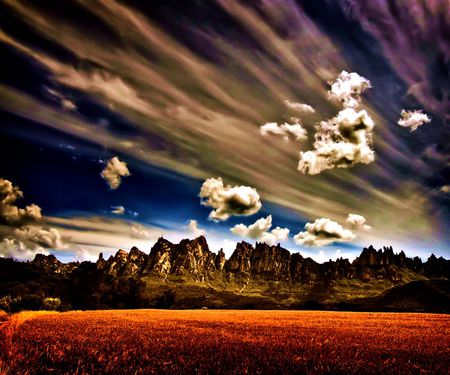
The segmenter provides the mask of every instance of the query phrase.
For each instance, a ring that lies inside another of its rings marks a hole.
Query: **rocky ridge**
[[[230,258],[226,259],[222,248],[218,254],[211,251],[204,235],[192,240],[182,240],[178,245],[160,237],[148,255],[135,247],[128,252],[120,250],[106,261],[101,255],[95,266],[98,272],[115,276],[136,276],[141,277],[151,274],[158,275],[163,281],[172,276],[185,276],[197,282],[213,282],[219,279],[225,281],[247,281],[253,278],[303,284],[319,284],[341,279],[358,279],[364,281],[372,279],[384,279],[394,282],[402,281],[402,270],[408,270],[430,277],[449,277],[450,261],[432,255],[425,263],[418,257],[408,258],[403,251],[395,255],[391,246],[377,250],[372,246],[364,248],[360,256],[352,262],[342,258],[320,264],[309,258],[304,258],[298,253],[292,253],[279,245],[273,246],[257,242],[255,246],[243,241],[239,243]]]
[[[419,258],[408,258],[403,251],[396,254],[391,246],[377,250],[372,246],[365,248],[353,262],[342,258],[320,264],[298,253],[292,253],[279,245],[271,246],[264,243],[250,244],[244,241],[238,243],[232,255],[227,260],[222,249],[217,253],[211,251],[205,238],[201,236],[191,240],[186,239],[177,244],[160,237],[148,253],[134,247],[127,251],[120,249],[106,260],[101,253],[96,263],[82,262],[62,263],[53,255],[36,255],[34,260],[27,262],[18,262],[11,259],[0,258],[0,310],[11,311],[49,309],[48,300],[59,309],[170,308],[195,308],[310,309],[345,309],[371,311],[417,311],[450,312],[450,261],[432,254],[425,263]]]

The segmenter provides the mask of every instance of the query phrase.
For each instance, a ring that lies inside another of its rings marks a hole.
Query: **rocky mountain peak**
[[[246,282],[253,278],[304,284],[329,284],[331,280],[358,278],[366,281],[374,278],[385,279],[395,282],[401,280],[401,269],[407,268],[413,271],[430,275],[446,275],[450,267],[449,261],[432,255],[426,263],[422,263],[420,257],[408,258],[403,251],[396,254],[391,246],[376,250],[372,245],[363,249],[360,255],[352,263],[347,259],[341,258],[320,264],[309,258],[303,258],[300,253],[292,253],[278,244],[272,246],[258,241],[254,246],[244,241],[237,243],[235,250],[227,261],[223,248],[216,254],[211,251],[204,236],[192,239],[185,239],[176,245],[161,237],[156,242],[148,255],[134,247],[128,252],[121,249],[106,261],[101,256],[97,262],[97,270],[115,276],[144,276],[150,274],[158,275],[161,279],[165,280],[172,275],[199,282],[212,282],[216,280]]]
[[[47,255],[41,254],[36,254],[34,259],[30,263],[35,266],[39,269],[46,273],[62,274],[66,274],[72,271],[78,264],[73,262],[65,264],[61,262],[57,259],[55,255],[51,254]]]

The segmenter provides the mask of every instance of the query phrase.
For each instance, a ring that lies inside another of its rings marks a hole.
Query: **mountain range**
[[[26,309],[59,309],[158,308],[229,308],[262,309],[315,309],[383,311],[417,311],[450,312],[450,260],[432,255],[424,262],[418,257],[408,258],[403,251],[395,253],[391,246],[377,250],[372,246],[363,249],[360,255],[352,262],[342,258],[320,264],[297,253],[292,253],[279,245],[273,246],[257,242],[255,246],[243,241],[239,243],[230,258],[226,259],[223,249],[216,253],[210,251],[206,238],[202,236],[192,240],[186,239],[177,244],[160,237],[148,254],[134,247],[128,252],[121,249],[107,259],[101,254],[96,262],[80,262],[62,263],[53,255],[36,255],[33,261],[23,262],[0,258],[0,309],[11,311]]]

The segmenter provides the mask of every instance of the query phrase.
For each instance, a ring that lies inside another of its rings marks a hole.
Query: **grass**
[[[107,310],[103,311],[79,311],[63,313],[27,312],[13,315],[0,332],[0,367],[6,374],[55,373],[105,373],[109,374],[160,373],[215,373],[219,374],[242,373],[422,373],[446,373],[450,367],[450,315],[377,313],[357,313],[302,311],[174,310]]]

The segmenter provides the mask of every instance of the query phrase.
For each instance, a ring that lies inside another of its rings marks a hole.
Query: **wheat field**
[[[200,373],[226,374],[337,373],[438,373],[447,374],[450,367],[450,316],[428,314],[327,312],[307,311],[166,310],[106,310],[102,311],[46,312],[25,312],[14,315],[0,325],[0,373],[11,374],[55,373],[85,374]]]

